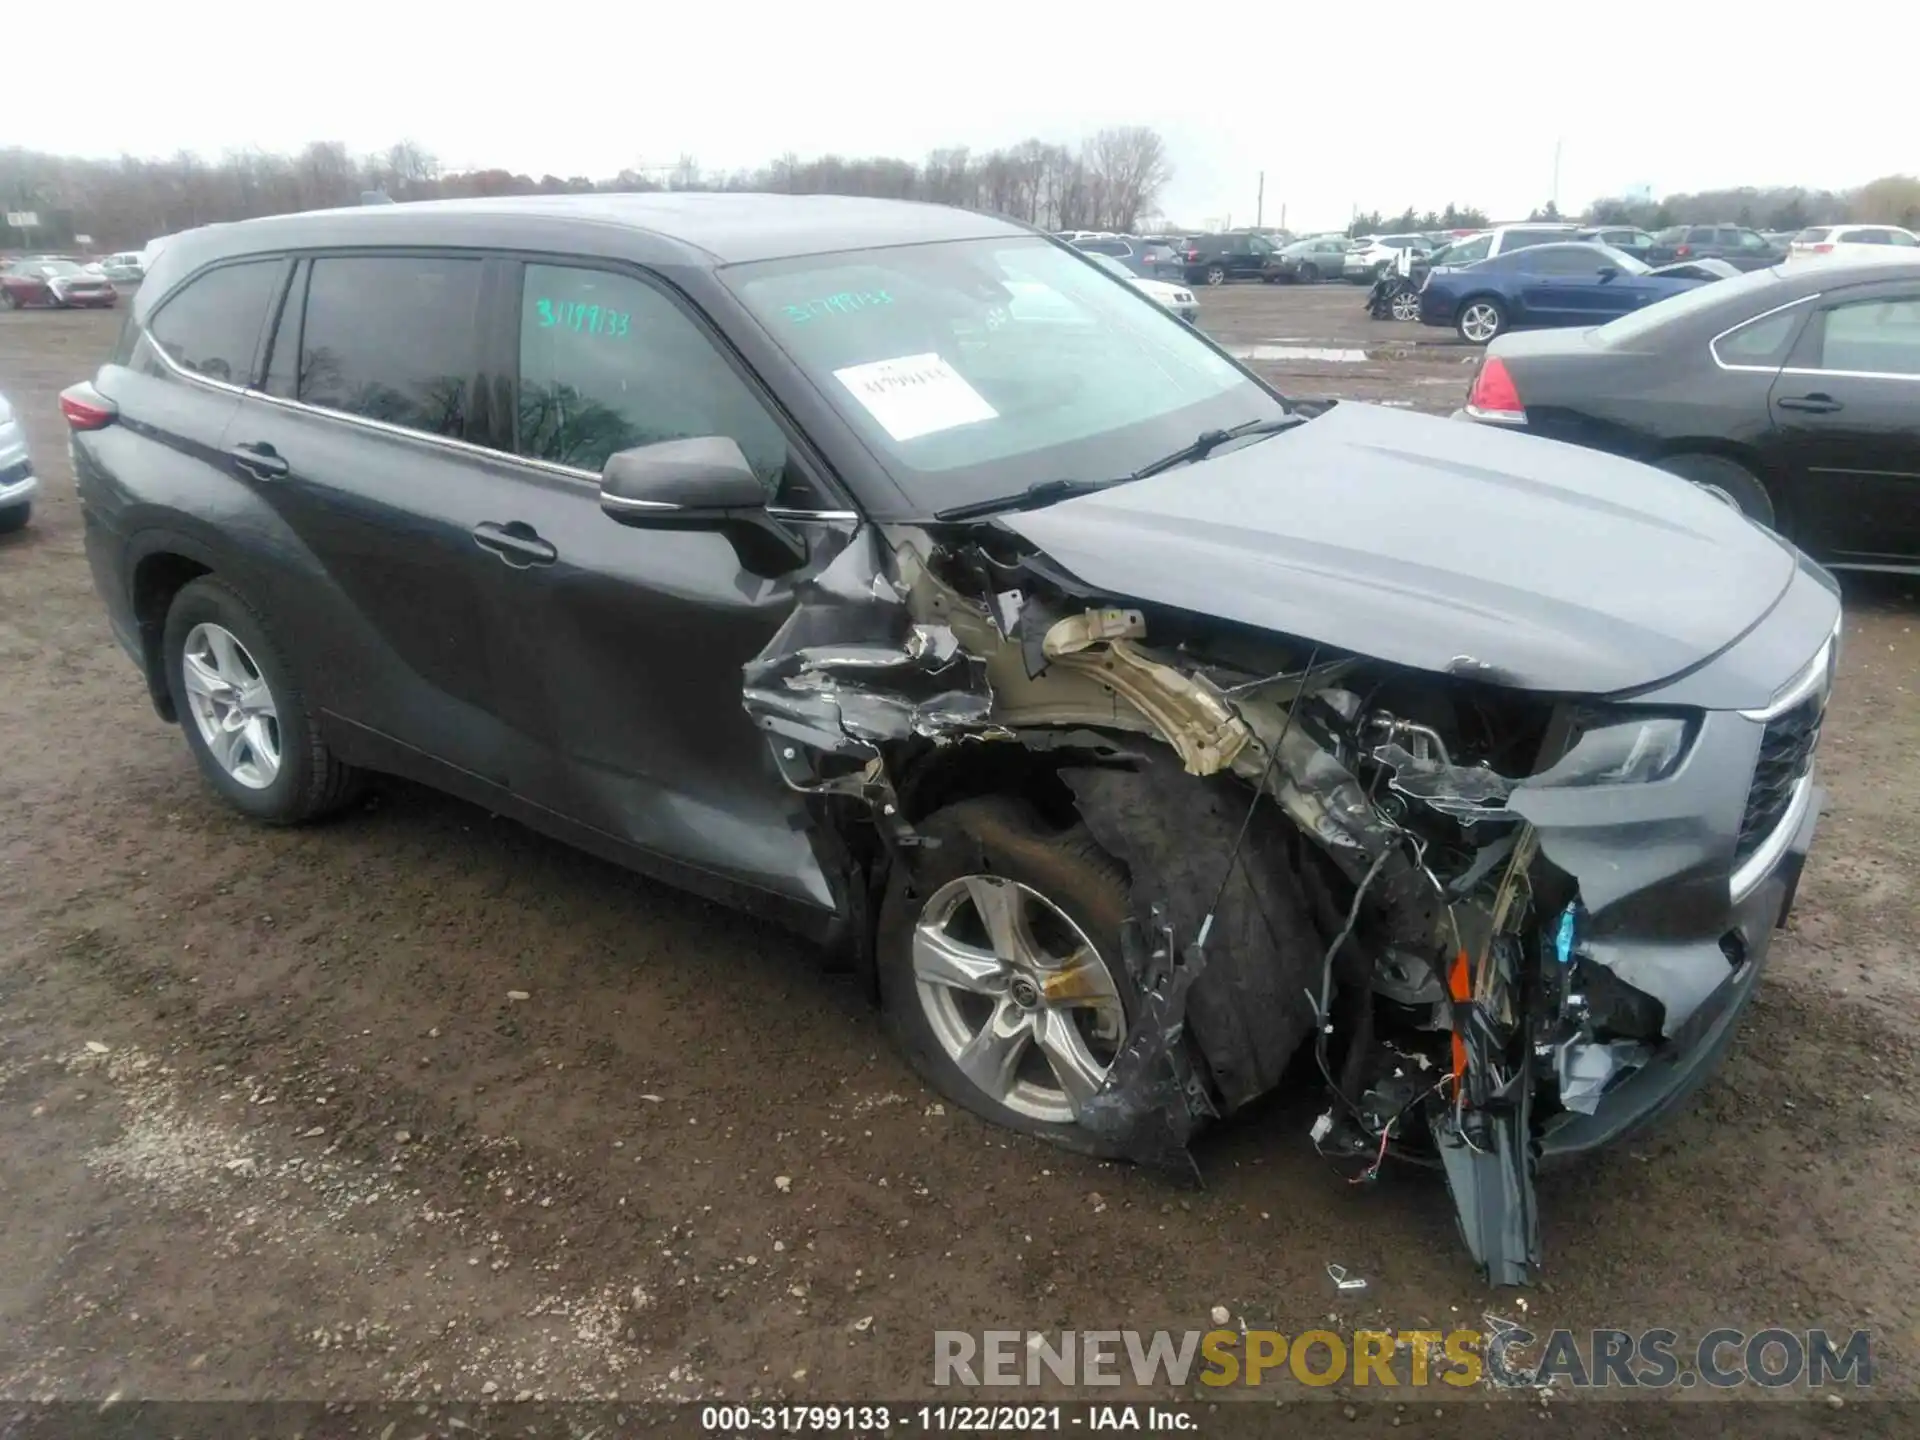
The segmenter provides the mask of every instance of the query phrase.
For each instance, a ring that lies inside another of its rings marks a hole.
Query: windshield
[[[82,267],[71,261],[57,260],[55,261],[36,262],[35,267],[43,276],[56,277],[82,274]]]
[[[1286,415],[1286,406],[1162,307],[1045,239],[1020,237],[870,249],[725,267],[717,273],[881,461],[918,515],[1015,495],[1046,480],[1095,481],[1124,476],[1191,442],[1203,431]]]
[[[1764,268],[1698,286],[1621,317],[1597,328],[1592,335],[1598,343],[1609,347],[1629,345],[1666,326],[1753,292],[1769,288],[1779,281],[1780,272],[1773,268]]]

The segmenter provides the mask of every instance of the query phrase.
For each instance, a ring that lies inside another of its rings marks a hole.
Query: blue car
[[[1454,327],[1466,342],[1482,346],[1511,328],[1594,326],[1709,282],[1713,275],[1697,266],[1676,266],[1672,274],[1655,271],[1622,251],[1597,243],[1559,243],[1529,247],[1457,268],[1441,267],[1432,270],[1419,296],[1422,324]]]

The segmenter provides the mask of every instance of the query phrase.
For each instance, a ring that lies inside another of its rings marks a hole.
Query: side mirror
[[[767,492],[735,440],[723,435],[658,442],[617,452],[606,460],[600,480],[601,511],[618,523],[640,529],[708,530],[726,535],[744,567],[755,574],[777,575],[794,569],[807,558],[805,541],[767,512]]]
[[[1618,277],[1620,273],[1619,268],[1611,265],[1604,265],[1598,268],[1597,274],[1601,283],[1610,282]]]

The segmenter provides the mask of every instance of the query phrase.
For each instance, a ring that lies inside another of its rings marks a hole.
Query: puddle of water
[[[1263,361],[1302,360],[1342,363],[1363,363],[1369,358],[1365,350],[1357,349],[1267,344],[1228,347],[1231,354],[1240,359]]]

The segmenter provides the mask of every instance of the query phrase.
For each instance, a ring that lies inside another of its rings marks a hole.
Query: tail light
[[[1826,254],[1831,253],[1834,248],[1833,242],[1821,242],[1815,244],[1811,247],[1814,254]]]
[[[1190,248],[1185,253],[1185,259],[1189,262],[1197,262],[1201,257],[1201,253],[1199,249],[1195,248]]]
[[[70,387],[59,395],[59,406],[62,414],[73,431],[93,431],[105,428],[117,419],[117,404],[102,396],[88,383]]]
[[[1488,355],[1475,377],[1467,401],[1467,413],[1474,419],[1524,425],[1527,417],[1512,376],[1502,360]]]
[[[1676,246],[1674,253],[1678,257],[1685,257],[1692,254],[1692,248],[1689,244],[1683,243]]]

